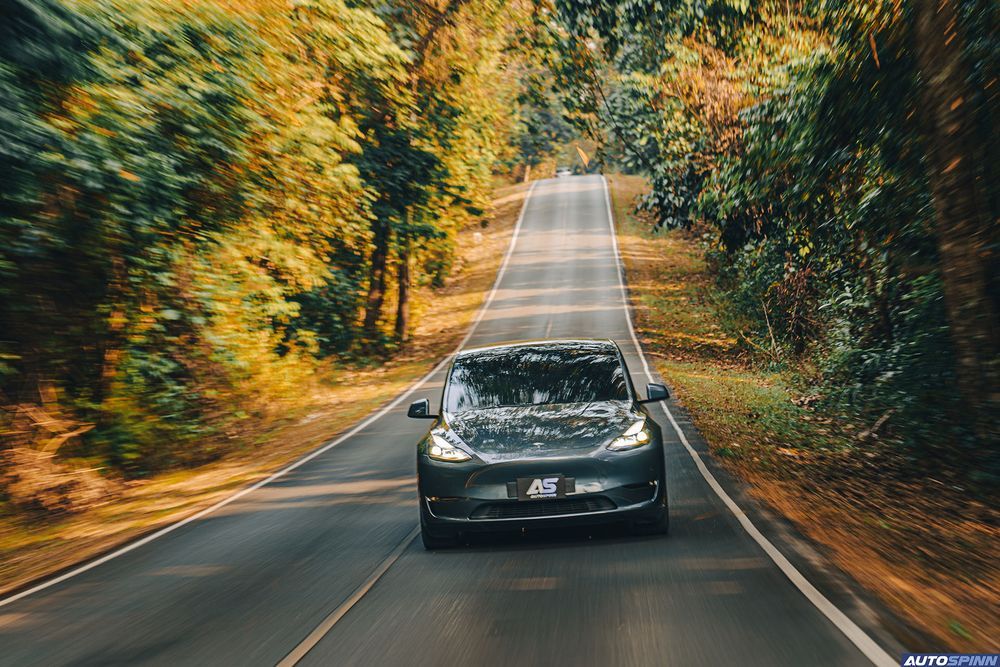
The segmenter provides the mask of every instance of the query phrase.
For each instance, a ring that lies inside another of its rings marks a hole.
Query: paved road
[[[481,541],[455,551],[428,553],[411,540],[381,579],[312,647],[301,663],[320,665],[761,665],[870,665],[851,641],[798,590],[749,536],[710,488],[665,419],[660,419],[665,439],[673,530],[670,538],[635,538],[610,530]],[[416,523],[414,444],[426,423],[405,419],[405,402],[347,440],[286,475],[207,516],[69,580],[0,608],[0,665],[164,664],[276,665],[361,586],[412,531]],[[623,308],[602,180],[594,176],[541,181],[527,204],[520,233],[495,297],[467,345],[543,337],[612,337],[622,345],[638,387],[646,383]],[[412,397],[440,395],[440,372]]]

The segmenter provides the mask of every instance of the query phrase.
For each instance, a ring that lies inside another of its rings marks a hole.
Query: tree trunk
[[[955,0],[918,0],[915,4],[915,45],[919,70],[924,122],[928,136],[928,173],[935,215],[935,229],[940,255],[943,286],[957,366],[956,370],[963,406],[982,446],[989,447],[997,438],[997,416],[1000,412],[998,355],[1000,351],[997,296],[990,289],[991,273],[995,268],[995,226],[985,198],[986,186],[979,170],[986,167],[985,157],[976,136],[977,111],[968,81],[969,71],[963,59],[964,40],[960,34]]]
[[[409,301],[410,289],[410,248],[411,244],[409,236],[405,235],[400,241],[398,255],[399,262],[398,271],[398,296],[395,326],[395,338],[401,343],[406,342],[408,335],[410,305]]]
[[[386,292],[386,272],[388,249],[389,231],[388,224],[384,221],[378,221],[374,241],[375,246],[372,254],[369,287],[366,303],[365,315],[363,328],[365,336],[365,345],[369,346],[377,339],[377,328]]]

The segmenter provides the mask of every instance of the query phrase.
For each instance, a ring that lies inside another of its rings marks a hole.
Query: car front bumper
[[[635,452],[617,453],[601,458],[590,456],[511,461],[491,464],[472,462],[465,464],[436,463],[423,457],[418,463],[418,485],[425,527],[466,533],[472,532],[624,522],[644,523],[657,520],[666,504],[662,450],[656,445]],[[517,500],[515,480],[524,477],[542,477],[560,474],[572,480],[572,489],[558,499]]]

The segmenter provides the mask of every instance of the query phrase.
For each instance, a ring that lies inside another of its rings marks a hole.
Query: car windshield
[[[474,409],[546,404],[581,403],[603,401],[628,400],[629,396],[623,367],[615,351],[607,345],[581,343],[570,346],[524,346],[490,349],[461,356],[456,360],[448,380],[444,402],[446,411],[454,413]]]

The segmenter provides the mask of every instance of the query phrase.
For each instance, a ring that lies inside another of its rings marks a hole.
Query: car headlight
[[[641,420],[636,422],[631,426],[621,435],[608,444],[607,449],[614,451],[619,451],[633,449],[644,445],[651,441],[651,433],[646,427],[646,420]]]
[[[469,454],[453,445],[442,437],[436,434],[432,434],[430,443],[427,449],[427,454],[431,459],[448,462],[458,462],[467,461],[472,458]]]

